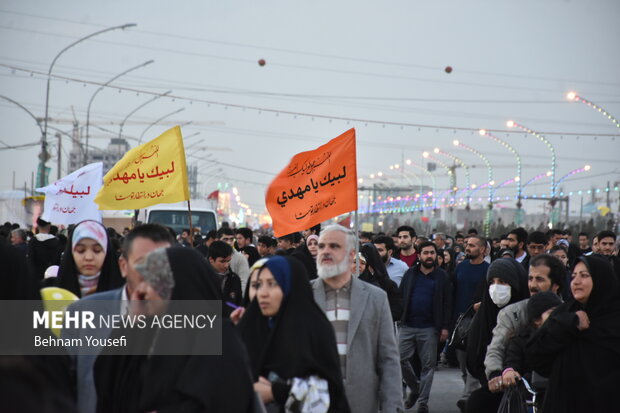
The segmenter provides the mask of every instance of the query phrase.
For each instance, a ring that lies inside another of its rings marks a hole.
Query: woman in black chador
[[[342,379],[340,365],[333,328],[323,312],[314,301],[311,288],[303,265],[292,257],[275,256],[269,259],[260,270],[256,297],[241,320],[239,328],[249,353],[255,383],[254,387],[268,407],[269,411],[285,411],[285,405],[294,406],[300,402],[322,407],[328,412],[349,412]],[[317,390],[314,397],[301,391],[304,386]]]
[[[583,256],[578,258],[574,268],[570,285],[574,300],[563,304],[556,309],[528,342],[526,355],[533,369],[544,376],[549,377],[549,383],[543,406],[543,413],[562,412],[586,412],[591,413],[618,411],[620,404],[617,388],[620,381],[620,287],[611,265],[605,259],[594,256]]]

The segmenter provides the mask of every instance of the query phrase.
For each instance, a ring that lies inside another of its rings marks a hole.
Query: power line
[[[390,74],[339,69],[329,67],[311,66],[295,64],[280,63],[276,62],[270,62],[270,66],[306,70],[371,77],[417,81],[421,82],[470,86],[481,88],[504,89],[524,91],[547,92],[556,94],[561,93],[556,89],[540,88],[536,88],[524,86],[513,86],[501,84],[494,84],[486,82],[470,82],[440,79],[436,79],[403,75]],[[254,59],[243,58],[211,54],[178,50],[160,47],[155,47],[124,42],[96,39],[91,40],[91,42],[116,46],[135,48],[142,50],[147,50],[163,52],[179,55],[207,58],[244,63],[256,64]],[[0,29],[52,36],[74,39],[75,36],[35,30],[0,25]],[[613,85],[606,82],[606,86]]]
[[[4,147],[0,147],[0,150],[19,149],[26,149],[30,147],[38,146],[40,145],[40,141],[17,145],[9,145],[2,141],[0,141],[0,144],[4,145]]]
[[[271,176],[272,176],[276,175],[272,172],[271,172],[244,167],[233,164],[222,162],[215,160],[197,156],[198,155],[187,155],[190,157],[207,162],[210,162],[218,165],[222,165],[231,167],[252,172],[265,174]]]
[[[156,85],[145,85],[141,82],[133,83],[131,87],[148,87],[162,89],[181,89],[217,93],[273,98],[282,101],[308,102],[323,105],[328,105],[340,107],[344,104],[351,108],[355,107],[362,108],[388,111],[392,112],[425,114],[461,117],[469,119],[475,118],[493,121],[503,121],[505,117],[483,113],[474,113],[440,110],[428,108],[391,106],[359,102],[349,102],[358,98],[345,96],[341,98],[326,96],[314,95],[265,93],[258,91],[230,90],[187,87],[179,87],[177,83],[172,83]],[[393,98],[397,99],[407,99],[412,102],[438,103],[490,103],[495,104],[501,102],[514,104],[518,103],[524,104],[529,101],[491,100],[487,102],[483,100],[451,99],[429,99],[428,102],[423,98]],[[522,118],[530,122],[536,122],[555,123],[565,125],[574,125],[595,127],[599,124],[561,120],[530,118]],[[568,105],[572,103],[564,100],[543,101],[543,102]],[[123,87],[124,82],[117,82],[117,87]],[[373,97],[362,97],[362,100],[371,99]],[[29,61],[17,60],[25,62]]]
[[[141,87],[152,88],[170,89],[236,95],[266,97],[284,97],[310,99],[322,99],[365,100],[403,102],[444,103],[478,103],[501,104],[552,104],[565,105],[572,103],[565,100],[556,99],[552,100],[510,99],[478,99],[444,98],[398,97],[337,95],[290,93],[284,93],[245,89],[226,88],[194,82],[182,82],[172,83],[171,79],[166,79],[144,76],[135,76],[129,75],[116,84],[123,84],[124,80],[135,79],[133,83]],[[57,67],[66,71],[66,75],[78,75],[98,73],[109,78],[112,72],[66,65],[58,65]],[[47,67],[47,63],[30,60],[18,59],[0,56],[3,60],[23,63]],[[613,104],[620,103],[620,100],[604,100],[596,99],[599,104]],[[163,84],[140,82],[145,80],[156,82],[170,82]],[[0,76],[9,76],[5,74]]]
[[[313,52],[296,49],[291,49],[265,46],[256,44],[226,41],[199,37],[180,35],[176,33],[169,33],[158,31],[149,31],[138,28],[133,30],[135,33],[142,33],[159,37],[170,38],[195,41],[227,46],[232,46],[257,50],[262,50],[314,57],[319,57],[358,63],[368,63],[386,66],[392,66],[404,68],[412,68],[426,70],[434,72],[441,68],[437,66],[413,64],[340,55]],[[555,83],[559,80],[565,82],[577,82],[581,83],[608,86],[620,86],[618,83],[611,83],[588,80],[579,80],[563,78],[502,73],[468,70],[459,70],[459,72],[476,75],[504,77],[521,79],[550,81]],[[17,15],[28,17],[76,24],[95,27],[108,27],[102,24],[89,23],[63,18],[38,15],[30,13],[17,12],[12,10],[0,9],[1,13]]]
[[[178,95],[169,94],[165,96],[175,101],[176,99],[188,101],[190,104],[195,102],[213,105],[221,106],[225,108],[237,108],[243,110],[252,110],[260,113],[265,112],[272,113],[279,117],[280,114],[293,116],[294,118],[301,117],[309,118],[313,120],[316,118],[330,120],[343,121],[349,124],[352,122],[358,122],[366,125],[370,124],[386,126],[408,127],[443,130],[462,131],[467,131],[475,134],[479,129],[470,127],[422,124],[381,120],[329,115],[314,113],[301,112],[248,105],[196,98],[192,98]],[[539,131],[540,134],[549,135],[578,136],[590,136],[611,137],[615,138],[618,134],[590,133],[567,132],[547,131]],[[115,85],[108,85],[109,88],[154,96],[162,96],[165,94],[140,89],[123,87]],[[104,83],[84,79],[80,79],[54,74],[51,77],[86,84],[102,86]],[[35,73],[41,75],[41,72],[14,66],[0,63],[0,66],[15,70]],[[510,130],[490,129],[486,130],[497,133],[514,134],[515,132]]]

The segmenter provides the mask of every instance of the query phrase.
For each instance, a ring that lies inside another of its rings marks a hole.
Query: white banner
[[[88,164],[48,186],[36,189],[37,192],[45,193],[44,213],[41,218],[54,224],[63,225],[73,224],[88,219],[102,222],[102,216],[94,199],[103,184],[103,162]]]

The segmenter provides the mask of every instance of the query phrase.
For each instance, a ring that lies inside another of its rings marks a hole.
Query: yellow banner
[[[115,210],[138,209],[161,203],[173,203],[189,199],[189,192],[185,153],[180,127],[175,126],[156,138],[127,152],[124,156],[103,178],[104,184],[95,198],[100,210]]]

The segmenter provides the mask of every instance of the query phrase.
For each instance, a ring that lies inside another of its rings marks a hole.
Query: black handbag
[[[528,413],[527,403],[524,396],[524,393],[522,389],[522,384],[518,382],[518,385],[509,387],[504,391],[500,404],[497,411],[499,413]]]
[[[466,339],[471,326],[471,323],[475,314],[475,311],[472,304],[466,311],[459,316],[457,320],[449,342],[449,347],[453,349],[464,350],[466,349]]]

